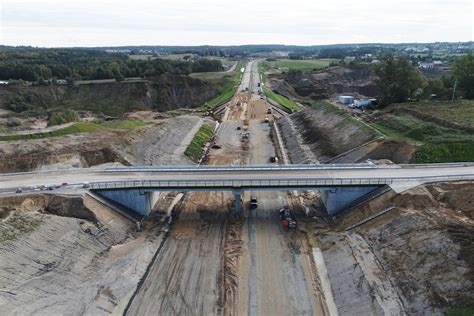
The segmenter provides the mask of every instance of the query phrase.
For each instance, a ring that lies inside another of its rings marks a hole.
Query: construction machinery
[[[284,227],[288,229],[296,229],[297,225],[296,219],[293,213],[289,207],[290,206],[286,206],[279,211],[280,220],[283,226]]]

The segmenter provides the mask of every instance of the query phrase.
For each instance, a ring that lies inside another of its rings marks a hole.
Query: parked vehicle
[[[279,211],[280,220],[283,226],[289,229],[296,229],[297,225],[296,219],[294,216],[294,215],[289,207],[290,206],[286,206]]]
[[[257,198],[256,196],[251,196],[250,199],[250,208],[253,209],[258,207],[258,203]]]
[[[242,139],[245,140],[249,140],[250,138],[250,133],[248,132],[242,134]]]
[[[19,188],[14,192],[17,193],[22,193],[23,191],[23,190],[21,187]]]
[[[279,162],[278,161],[278,157],[276,156],[271,156],[270,158],[270,162],[275,163]]]
[[[271,108],[268,108],[266,113],[269,114],[273,113],[272,112]]]

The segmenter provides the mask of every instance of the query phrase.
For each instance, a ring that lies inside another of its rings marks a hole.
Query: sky
[[[452,42],[473,40],[474,28],[474,15],[473,0],[271,0],[127,0],[0,0],[0,45],[27,45],[43,47],[73,47],[147,45],[227,45],[260,44],[313,45],[344,43],[398,43],[447,41]]]

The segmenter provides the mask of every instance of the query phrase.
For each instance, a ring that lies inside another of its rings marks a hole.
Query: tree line
[[[221,71],[223,68],[220,60],[212,59],[201,59],[182,61],[160,59],[146,60],[131,60],[128,55],[81,49],[45,50],[0,50],[0,80],[23,80],[33,82],[39,82],[54,78],[58,79],[81,80],[112,79],[120,81],[127,77],[139,77],[154,76],[166,73],[173,73],[186,75],[193,72],[202,72]]]
[[[462,97],[468,99],[474,99],[474,54],[469,53],[456,59],[451,75],[444,75],[438,78],[426,78],[413,64],[407,56],[394,57],[390,54],[385,55],[380,64],[375,67],[375,73],[378,77],[378,84],[382,97],[382,104],[398,103],[405,102],[409,100],[424,99],[434,96],[443,99],[448,99],[452,97],[454,92],[454,97]]]

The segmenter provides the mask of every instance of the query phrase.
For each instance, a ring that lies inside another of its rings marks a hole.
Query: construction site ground
[[[247,314],[253,315],[324,314],[325,309],[315,286],[317,277],[313,269],[311,253],[304,234],[284,230],[278,218],[278,210],[290,203],[287,192],[247,192],[242,196],[244,219],[232,218],[231,214],[235,203],[233,194],[229,192],[194,192],[188,194],[179,208],[177,221],[172,225],[170,234],[152,265],[150,271],[133,300],[127,313],[131,315],[142,314]],[[266,113],[270,106],[256,94],[241,92],[234,97],[224,114],[213,144],[205,160],[209,165],[222,165],[269,164],[270,157],[275,155],[275,147],[270,137],[270,126],[265,117],[272,118]],[[250,195],[256,194],[260,203],[257,209],[249,210],[248,203]],[[250,140],[242,142],[241,134],[250,132]],[[243,77],[250,78],[252,74]]]
[[[398,194],[389,189],[335,218],[327,216],[316,192],[261,191],[242,194],[242,216],[234,216],[235,200],[233,192],[162,193],[151,214],[144,222],[142,232],[137,232],[129,221],[81,191],[61,189],[50,192],[19,193],[13,196],[0,195],[0,314],[149,315],[413,315],[444,315],[450,307],[469,306],[474,302],[474,266],[474,185],[470,182],[428,183]],[[258,61],[249,61],[238,92],[228,105],[202,163],[210,165],[265,165],[285,147],[291,163],[330,161],[341,151],[345,162],[361,161],[366,156],[363,150],[345,151],[366,141],[364,133],[342,123],[332,114],[304,111],[282,118],[278,124],[283,144],[279,144],[272,124],[281,113],[266,114],[270,105],[258,95]],[[144,165],[190,164],[184,150],[202,124],[211,119],[188,115],[155,118],[153,113],[137,112],[131,115],[149,119],[146,127],[135,130],[72,135],[24,142],[5,142],[0,150],[6,159],[0,159],[0,166],[4,172],[117,164]],[[287,204],[298,216],[298,229],[292,232],[282,227],[277,212]],[[357,143],[352,135],[339,138],[341,127],[364,138]],[[386,143],[386,148],[403,155],[411,152]],[[250,209],[250,196],[257,196],[258,208]],[[249,132],[251,140],[242,142],[242,134]],[[365,222],[367,218],[388,209],[384,214]],[[325,152],[328,144],[337,149],[334,153]],[[25,161],[12,159],[16,154],[25,157]],[[167,225],[167,214],[172,216],[172,225]]]

